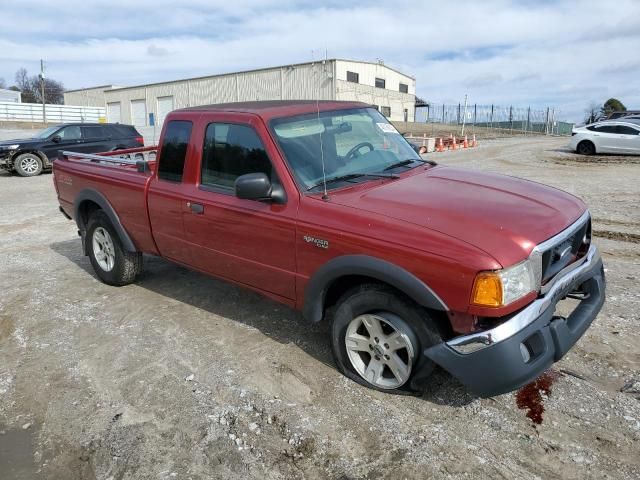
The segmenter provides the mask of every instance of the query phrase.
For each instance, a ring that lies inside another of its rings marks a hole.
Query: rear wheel
[[[576,148],[577,153],[584,155],[591,155],[595,154],[595,146],[591,141],[585,140],[578,144],[577,149]]]
[[[334,358],[341,372],[355,381],[371,388],[395,393],[410,392],[419,392],[424,389],[424,384],[436,365],[420,353],[426,348],[440,342],[440,336],[433,321],[427,312],[391,288],[376,284],[366,284],[349,291],[340,299],[334,314],[332,324],[332,347]]]
[[[92,214],[88,222],[86,238],[87,248],[92,265],[98,277],[105,283],[116,286],[131,284],[142,270],[142,254],[138,252],[129,252],[124,249],[120,240],[108,217],[101,209]]]
[[[24,153],[17,156],[13,163],[14,169],[20,176],[25,177],[37,176],[42,173],[43,167],[42,159],[37,154],[31,153]]]

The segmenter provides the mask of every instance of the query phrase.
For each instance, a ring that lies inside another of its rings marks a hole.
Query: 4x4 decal
[[[327,249],[329,248],[329,243],[327,240],[315,238],[315,237],[305,235],[303,238],[307,243],[312,243],[316,246],[320,248]]]

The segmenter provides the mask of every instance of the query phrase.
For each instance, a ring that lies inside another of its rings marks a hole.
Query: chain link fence
[[[476,135],[486,138],[516,135],[571,135],[572,123],[558,121],[560,111],[555,108],[535,109],[528,107],[471,104],[465,105],[461,103],[456,105],[438,104],[427,104],[416,108],[415,122],[411,124],[404,124],[405,130],[414,133],[425,134],[432,137],[447,134],[461,135]]]

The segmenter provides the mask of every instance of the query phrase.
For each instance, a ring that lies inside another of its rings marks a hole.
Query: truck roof
[[[208,112],[228,112],[249,113],[268,118],[272,118],[303,114],[308,113],[313,113],[319,110],[324,111],[354,108],[362,108],[371,107],[371,105],[366,103],[350,101],[317,100],[279,100],[275,101],[261,101],[241,102],[217,104],[193,107],[175,110],[181,112],[195,112],[199,113]]]

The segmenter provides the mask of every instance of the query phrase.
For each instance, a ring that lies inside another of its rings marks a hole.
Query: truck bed
[[[146,147],[93,154],[70,152],[62,152],[53,165],[54,184],[59,197],[61,207],[66,214],[75,219],[79,212],[73,200],[81,197],[81,191],[90,189],[95,190],[104,197],[118,214],[122,225],[129,234],[137,248],[142,251],[155,253],[155,245],[152,238],[146,203],[146,189],[156,164],[155,157],[157,146]]]

